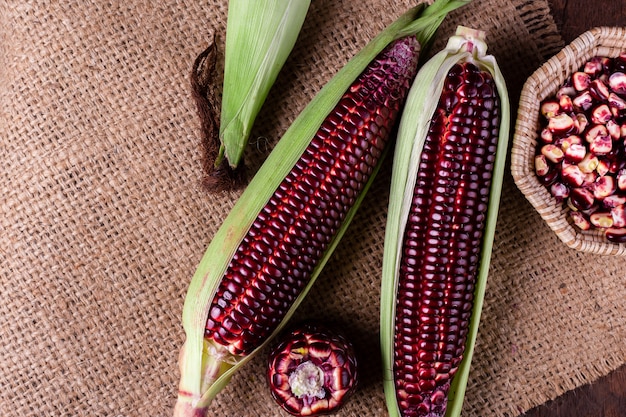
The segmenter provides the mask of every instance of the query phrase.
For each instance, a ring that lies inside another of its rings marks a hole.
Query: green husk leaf
[[[296,42],[310,5],[310,0],[229,0],[225,53],[224,82],[219,137],[221,142],[219,155],[214,165],[219,166],[224,156],[232,168],[236,168],[239,164],[249,138],[251,130],[257,115],[278,75]]]
[[[422,66],[411,89],[401,118],[395,152],[383,258],[381,296],[381,348],[384,390],[390,417],[396,417],[400,415],[397,403],[393,374],[395,313],[396,307],[396,292],[398,285],[398,272],[405,226],[417,175],[418,165],[429,125],[439,100],[446,75],[453,65],[464,60],[471,60],[483,69],[489,71],[494,78],[500,99],[501,115],[499,137],[490,193],[489,205],[483,238],[480,264],[475,291],[474,302],[463,360],[453,380],[449,394],[446,417],[455,417],[460,415],[468,379],[483,303],[498,212],[509,137],[510,115],[510,106],[505,82],[494,57],[486,54],[486,44],[481,39],[473,37],[476,31],[460,26],[455,36],[451,37],[445,49],[436,54]],[[469,38],[474,46],[472,53],[466,50],[465,42]]]
[[[185,300],[182,319],[186,337],[179,359],[181,377],[179,385],[179,395],[174,414],[179,417],[203,415],[212,400],[224,387],[236,371],[259,352],[274,336],[280,332],[310,289],[349,225],[380,167],[380,163],[354,205],[348,213],[345,221],[332,241],[322,259],[313,272],[310,282],[302,294],[298,297],[279,327],[264,343],[247,356],[237,357],[215,351],[215,347],[204,340],[204,329],[211,301],[233,255],[250,226],[282,180],[296,163],[324,120],[338,102],[347,89],[377,55],[394,40],[407,35],[416,35],[422,47],[428,44],[434,34],[433,25],[438,26],[448,12],[469,2],[453,0],[437,0],[433,5],[442,6],[437,14],[431,13],[422,18],[423,10],[428,10],[423,3],[406,12],[371,41],[356,55],[327,83],[294,121],[270,154],[230,212],[208,246],[192,278]],[[413,27],[414,32],[406,32],[409,25]]]

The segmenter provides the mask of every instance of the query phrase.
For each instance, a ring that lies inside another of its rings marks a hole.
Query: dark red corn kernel
[[[470,63],[454,65],[448,75],[440,101],[423,148],[410,215],[406,226],[397,297],[394,371],[397,400],[402,416],[431,417],[444,415],[451,381],[462,358],[470,317],[492,174],[493,160],[499,128],[499,100],[492,76]]]
[[[620,228],[612,227],[606,229],[605,234],[608,240],[612,242],[619,243],[626,243],[626,228]]]
[[[283,180],[250,228],[233,257],[216,292],[205,328],[205,337],[225,346],[233,355],[246,355],[260,345],[275,329],[309,281],[312,272],[370,177],[381,156],[412,81],[417,71],[418,44],[415,37],[407,37],[394,42],[377,57],[356,80],[323,123],[298,162]],[[251,310],[237,309],[238,304],[246,302],[246,297],[253,297],[262,302],[265,318],[260,317],[259,310],[243,318]],[[270,308],[265,305],[270,300],[278,301]],[[265,324],[259,326],[259,319]]]
[[[355,390],[358,378],[356,355],[352,344],[340,333],[332,329],[316,324],[307,323],[297,326],[281,336],[269,353],[267,371],[267,379],[272,397],[285,410],[294,416],[309,416],[331,413],[339,409]]]

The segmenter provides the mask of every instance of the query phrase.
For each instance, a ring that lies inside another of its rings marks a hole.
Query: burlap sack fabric
[[[10,416],[169,416],[175,400],[179,375],[176,358],[184,338],[180,317],[187,286],[203,251],[237,197],[239,192],[207,193],[200,185],[203,174],[199,122],[189,86],[189,72],[193,61],[216,33],[218,48],[223,48],[227,0],[207,0],[26,2],[9,0],[0,4],[0,345],[0,415]],[[622,364],[626,358],[624,314],[626,301],[622,259],[584,255],[564,247],[518,191],[507,171],[485,304],[464,410],[466,416],[514,416],[569,389],[593,380]],[[340,323],[358,348],[362,366],[360,389],[338,416],[385,416],[378,348],[378,304],[383,237],[390,171],[385,166],[367,197],[365,203],[297,317]],[[415,2],[408,0],[362,0],[358,2],[315,0],[295,49],[259,117],[246,158],[253,174],[290,122],[335,71],[381,29]],[[487,30],[489,46],[502,65],[515,104],[524,79],[562,45],[545,1],[476,0],[464,9],[452,13],[441,28],[432,50],[441,48],[458,23]],[[213,416],[285,416],[270,399],[264,382],[264,357],[258,357],[240,371],[212,405]]]

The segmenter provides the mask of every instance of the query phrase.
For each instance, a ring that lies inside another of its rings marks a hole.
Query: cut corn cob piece
[[[463,5],[469,1],[438,0],[429,7],[417,6],[403,15],[375,38],[326,85],[294,122],[276,146],[240,198],[207,249],[190,284],[183,311],[183,321],[186,337],[180,356],[181,381],[174,416],[203,416],[211,401],[228,382],[233,373],[251,358],[280,331],[308,291],[347,227],[380,165],[389,133],[417,69],[417,46],[427,44],[448,12]]]
[[[267,380],[273,399],[285,410],[294,416],[311,416],[335,413],[355,391],[358,380],[358,369],[355,351],[349,340],[340,331],[315,323],[304,323],[286,332],[271,350],[268,358],[267,371]]]
[[[385,241],[381,295],[381,340],[385,393],[390,416],[420,417],[458,416],[462,405],[483,299],[499,202],[508,138],[510,112],[506,86],[493,56],[487,55],[483,32],[460,26],[444,50],[438,53],[421,68],[411,90],[401,119],[396,146]]]
[[[294,46],[310,5],[310,0],[230,0],[228,4],[228,15],[226,35],[224,78],[219,136],[221,144],[215,167],[220,166],[224,156],[232,169],[239,166],[256,117],[279,73]]]

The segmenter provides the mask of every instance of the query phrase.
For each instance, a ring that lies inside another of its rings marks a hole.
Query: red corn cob
[[[306,286],[313,271],[379,161],[411,82],[417,72],[418,43],[414,35],[395,41],[379,54],[353,84],[323,123],[298,162],[282,182],[252,225],[231,261],[212,302],[206,324],[205,338],[223,346],[233,355],[246,355],[256,348],[275,330],[297,297]]]
[[[454,66],[447,75],[442,95],[432,120],[422,153],[416,184],[403,242],[397,301],[394,347],[394,370],[397,400],[403,417],[444,417],[451,380],[463,356],[479,263],[479,258],[499,129],[499,99],[492,76],[487,71],[480,71],[474,64],[466,62]]]

